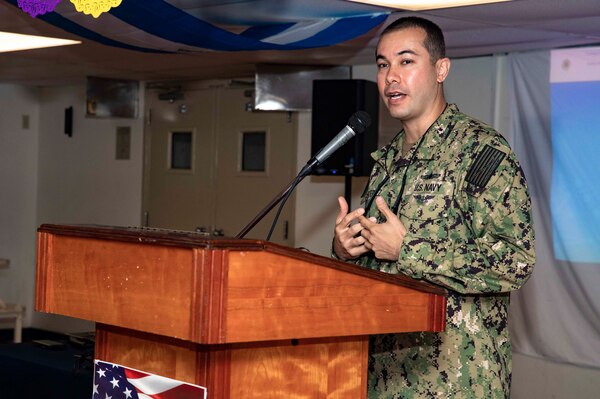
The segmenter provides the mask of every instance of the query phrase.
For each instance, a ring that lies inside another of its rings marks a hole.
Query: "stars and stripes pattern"
[[[132,369],[120,365],[102,361],[95,360],[93,390],[92,399],[207,399],[207,389],[203,387]]]

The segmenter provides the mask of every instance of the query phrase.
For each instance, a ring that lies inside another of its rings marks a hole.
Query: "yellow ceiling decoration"
[[[91,15],[95,18],[97,18],[103,13],[108,11],[112,8],[119,6],[123,0],[69,0],[74,4],[77,11],[83,13],[87,15]]]

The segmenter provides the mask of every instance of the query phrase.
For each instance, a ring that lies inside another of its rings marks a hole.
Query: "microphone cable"
[[[304,176],[298,174],[294,180],[290,188],[284,197],[279,206],[272,224],[266,239],[266,241],[270,241],[272,234],[277,223],[279,217],[285,204],[291,195],[296,186],[303,180]]]

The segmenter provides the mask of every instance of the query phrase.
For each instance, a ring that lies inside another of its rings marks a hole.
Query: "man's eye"
[[[404,65],[410,64],[414,62],[413,61],[409,59],[405,59],[407,60],[402,60],[401,64]]]
[[[377,66],[378,69],[381,69],[387,67],[387,64],[385,63],[378,63]]]

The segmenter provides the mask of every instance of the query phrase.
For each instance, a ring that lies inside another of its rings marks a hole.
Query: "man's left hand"
[[[388,260],[394,261],[398,260],[400,251],[406,232],[406,228],[395,214],[391,211],[382,197],[378,196],[375,201],[378,209],[387,220],[383,223],[378,224],[371,218],[368,219],[361,215],[358,220],[363,227],[361,234],[366,240],[364,246],[373,251],[377,259]]]

